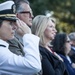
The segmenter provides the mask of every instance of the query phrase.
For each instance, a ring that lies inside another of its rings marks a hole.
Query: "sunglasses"
[[[23,11],[18,13],[25,14],[29,14],[31,16],[29,17],[34,17],[32,11]]]
[[[65,41],[68,43],[70,43],[70,40]]]
[[[31,12],[29,11],[23,11],[19,13],[27,13],[31,14]]]

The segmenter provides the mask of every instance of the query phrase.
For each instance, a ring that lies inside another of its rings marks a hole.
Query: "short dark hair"
[[[16,10],[16,12],[20,12],[20,11],[24,9],[21,7],[22,2],[23,3],[29,4],[29,1],[27,0],[15,0]]]

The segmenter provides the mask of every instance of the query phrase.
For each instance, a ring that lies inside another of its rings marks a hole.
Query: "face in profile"
[[[50,20],[49,20],[47,24],[48,24],[47,27],[44,32],[45,37],[50,40],[53,40],[55,36],[57,31],[55,27],[55,23]]]
[[[4,20],[0,28],[0,39],[2,39],[6,41],[10,39],[14,38],[14,34],[15,30],[17,27],[15,24],[15,22],[9,21]]]
[[[29,26],[31,27],[32,26],[32,22],[33,14],[31,9],[29,5],[25,3],[22,3],[21,6],[23,8],[23,12],[22,10],[21,12],[17,14],[17,17],[24,22]]]
[[[69,37],[67,35],[67,39],[65,43],[65,51],[67,55],[70,51],[71,49],[71,43]]]

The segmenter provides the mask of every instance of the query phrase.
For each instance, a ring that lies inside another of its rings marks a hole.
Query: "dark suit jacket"
[[[73,63],[69,63],[69,62],[66,57],[60,54],[59,55],[63,58],[66,68],[67,66],[67,69],[70,75],[75,75],[75,70],[72,66],[71,64]]]
[[[68,75],[68,73],[63,62],[61,61],[53,54],[45,48],[40,46],[39,50],[40,48],[40,52],[42,56],[42,63],[43,75]]]
[[[75,64],[75,51],[72,47],[71,50],[69,54],[70,57],[73,63],[74,62]]]
[[[23,50],[23,46],[22,42],[21,42],[16,38],[15,38],[11,40],[6,41],[9,43],[9,47],[10,51],[18,55],[20,55],[24,56],[25,54]],[[42,71],[41,71],[36,74],[34,75],[42,75]]]
[[[6,41],[9,43],[9,47],[10,51],[18,55],[22,55],[22,57],[25,53],[23,51],[23,45],[15,38],[11,40]]]

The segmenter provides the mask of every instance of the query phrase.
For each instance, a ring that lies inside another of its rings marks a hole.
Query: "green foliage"
[[[1,3],[5,1],[7,0],[0,0],[0,4]]]
[[[57,20],[58,22],[57,26],[57,30],[60,32],[64,32],[71,33],[69,32],[75,31],[75,0],[29,0],[34,13],[34,17],[35,16],[39,14],[45,14],[46,9],[47,10],[55,12],[54,13],[53,17],[54,16]]]
[[[30,4],[34,14],[34,16],[41,14],[45,14],[45,13],[47,10],[55,12],[54,13],[54,15],[53,15],[57,20],[58,21],[57,24],[57,30],[60,32],[64,32],[69,33],[73,31],[75,31],[75,0],[29,0]],[[0,3],[4,1],[7,1],[5,0],[0,0]]]

